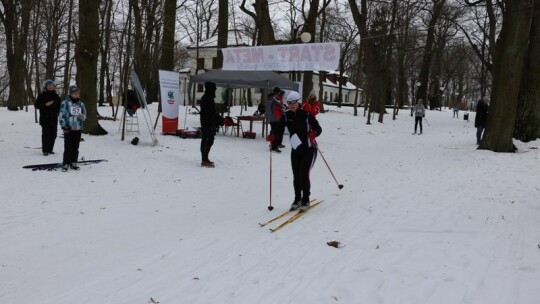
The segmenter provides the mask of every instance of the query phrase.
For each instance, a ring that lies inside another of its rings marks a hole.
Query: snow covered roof
[[[228,35],[227,45],[228,47],[251,46],[251,40],[248,36],[241,32],[236,30],[229,30]],[[199,47],[204,47],[208,48],[217,47],[217,40],[218,36],[216,35],[200,42],[199,43]],[[187,47],[190,48],[194,48],[198,45],[193,44]]]

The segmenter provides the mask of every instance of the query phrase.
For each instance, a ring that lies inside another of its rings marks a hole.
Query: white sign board
[[[161,102],[163,118],[162,119],[162,123],[163,133],[176,133],[178,126],[178,118],[180,98],[180,76],[178,72],[159,70],[159,77],[161,92]]]
[[[249,47],[227,48],[222,50],[224,59],[222,70],[240,70],[303,71],[308,70],[312,71],[323,70],[335,70],[338,68],[340,53],[340,47],[339,43],[309,43],[305,44],[300,44],[278,45]]]

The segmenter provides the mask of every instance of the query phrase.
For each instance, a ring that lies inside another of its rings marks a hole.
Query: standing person
[[[60,97],[55,90],[55,84],[53,80],[46,80],[43,85],[43,91],[38,96],[35,102],[35,107],[39,110],[40,114],[39,123],[42,128],[42,133],[41,137],[42,143],[42,153],[46,156],[50,154],[54,154],[53,149],[57,135],[58,117],[60,109],[61,101]]]
[[[417,126],[420,125],[420,133],[418,134],[422,134],[423,130],[422,121],[425,116],[425,107],[423,106],[423,102],[420,98],[415,106],[414,105],[413,111],[415,119],[415,124],[414,131],[413,135],[417,133]],[[412,112],[411,115],[412,117]]]
[[[201,145],[200,149],[202,158],[201,167],[214,168],[215,166],[214,162],[209,160],[209,154],[212,146],[213,146],[217,128],[218,128],[218,119],[219,117],[216,111],[215,100],[214,101],[216,90],[216,84],[212,82],[205,82],[205,91],[200,101],[200,109],[201,137]]]
[[[459,118],[459,108],[457,104],[455,104],[453,108],[453,118],[456,117],[454,118]]]
[[[477,129],[476,135],[477,141],[477,145],[479,145],[481,141],[483,132],[485,128],[487,120],[487,118],[489,110],[489,106],[487,102],[487,99],[484,95],[478,102],[476,107],[475,126]]]
[[[270,138],[272,138],[271,145],[271,150],[278,153],[281,153],[280,147],[283,147],[282,142],[284,131],[284,127],[280,120],[283,115],[283,111],[285,107],[282,101],[282,96],[283,92],[279,87],[275,87],[272,92],[268,97],[266,102],[266,106],[265,113],[267,122],[270,124]]]
[[[289,109],[281,118],[281,122],[287,127],[290,136],[291,152],[291,162],[293,174],[293,183],[295,195],[290,210],[295,210],[300,208],[300,211],[306,211],[310,205],[310,171],[316,159],[317,151],[315,138],[321,134],[322,130],[316,118],[300,108],[300,102],[301,98],[298,92],[291,91],[286,98]]]
[[[308,97],[303,101],[302,105],[302,109],[307,112],[314,117],[316,117],[320,112],[320,105],[319,103],[316,99],[315,93],[312,91]]]
[[[79,153],[79,148],[83,126],[83,122],[87,119],[87,114],[84,103],[80,99],[80,89],[76,86],[70,86],[68,92],[69,94],[63,102],[62,101],[60,112],[59,121],[64,134],[64,145],[63,164],[62,171],[66,171],[70,168],[74,170],[79,170],[79,168],[76,164]]]

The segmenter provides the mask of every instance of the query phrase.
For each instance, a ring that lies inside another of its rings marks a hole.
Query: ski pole
[[[424,116],[423,118],[426,122],[428,125],[429,127],[430,125],[428,121]]]
[[[343,185],[338,183],[338,182],[332,171],[325,158],[321,150],[317,146],[318,151],[326,165],[333,178],[337,185],[339,189],[342,189],[343,187]]]
[[[268,210],[271,211],[275,208],[272,205],[272,143],[270,142],[269,147],[270,159],[269,182],[269,203]]]

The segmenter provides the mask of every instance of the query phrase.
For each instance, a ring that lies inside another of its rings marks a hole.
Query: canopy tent
[[[277,86],[282,89],[298,90],[298,84],[290,80],[283,76],[271,71],[236,71],[216,69],[199,75],[190,75],[190,89],[193,82],[194,83],[214,82],[217,86],[227,88],[272,88]]]

